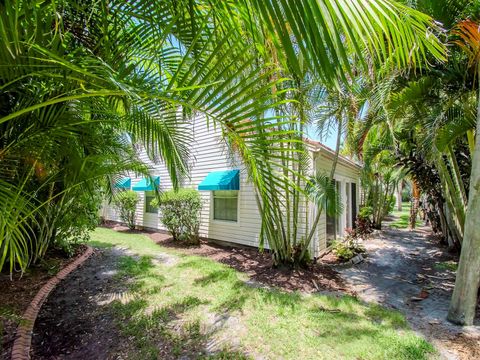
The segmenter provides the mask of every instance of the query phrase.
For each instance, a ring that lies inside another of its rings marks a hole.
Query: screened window
[[[213,191],[214,202],[213,217],[216,220],[223,220],[228,221],[237,222],[238,218],[238,191]]]
[[[145,212],[148,213],[158,213],[158,208],[154,206],[153,207],[151,203],[155,198],[155,193],[153,192],[146,192],[145,195]]]

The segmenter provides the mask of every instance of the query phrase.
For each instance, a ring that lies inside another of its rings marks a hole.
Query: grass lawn
[[[409,227],[410,209],[410,202],[403,202],[402,205],[402,211],[398,211],[395,205],[394,211],[390,214],[393,216],[399,218],[393,222],[389,224],[390,227],[398,229],[406,229]],[[417,217],[416,224],[416,226],[420,226],[424,223]]]
[[[177,250],[162,248],[143,235],[117,232],[99,227],[92,235],[91,245],[99,247],[122,247],[130,252],[120,259],[117,280],[125,282],[129,292],[128,301],[115,301],[112,305],[121,331],[133,344],[130,359],[159,359],[161,344],[169,343],[174,356],[185,354],[186,350],[196,358],[223,359],[243,359],[258,357],[270,359],[426,359],[433,354],[432,346],[409,329],[403,316],[399,313],[372,304],[366,305],[352,297],[341,297],[284,292],[246,284],[246,275],[207,258],[186,255]]]

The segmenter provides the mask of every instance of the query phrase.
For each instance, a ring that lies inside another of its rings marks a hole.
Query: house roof
[[[335,155],[336,151],[318,141],[313,140],[305,137],[304,142],[311,146],[313,152],[320,152],[324,154],[328,157],[333,159]],[[338,161],[346,165],[348,165],[360,170],[361,169],[361,165],[349,158],[339,154],[339,156]]]

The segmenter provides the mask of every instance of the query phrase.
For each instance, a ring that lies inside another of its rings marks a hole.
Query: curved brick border
[[[14,360],[26,360],[30,359],[30,350],[32,333],[34,324],[40,309],[42,305],[50,293],[60,281],[67,277],[71,272],[75,270],[85,262],[93,253],[93,249],[89,246],[87,246],[87,250],[80,256],[64,268],[48,281],[39,291],[31,302],[23,315],[22,320],[17,329],[16,336],[13,345],[11,359]]]

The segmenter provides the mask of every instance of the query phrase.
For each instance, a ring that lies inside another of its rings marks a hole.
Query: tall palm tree
[[[431,53],[441,59],[444,57],[442,45],[437,41],[433,33],[438,30],[429,17],[397,3],[388,1],[319,1],[313,0],[301,2],[275,1],[252,1],[253,7],[247,14],[248,22],[266,29],[256,38],[274,45],[274,58],[296,78],[303,79],[307,76],[315,82],[332,89],[347,86],[355,71],[361,71],[367,77],[382,63],[382,69],[422,67],[426,65],[426,54]],[[288,222],[283,222],[283,208],[269,204],[282,203],[282,199],[275,197],[267,203],[260,204],[265,228],[270,230],[262,233],[280,262],[291,262],[291,257],[282,254],[300,253],[299,261],[303,261],[302,257],[307,250],[328,197],[325,193],[313,195],[312,190],[327,191],[328,187],[323,181],[316,182],[312,177],[307,183],[307,194],[316,201],[320,200],[316,217],[300,244],[300,249],[289,249],[288,245],[296,242],[292,241],[282,240],[288,232]],[[287,193],[294,193],[298,187],[287,182],[280,188]],[[274,171],[273,167],[267,167],[268,171]],[[405,49],[410,49],[411,53],[406,53]],[[417,31],[422,28],[425,34]],[[267,53],[271,53],[268,46]]]
[[[311,77],[334,86],[345,80],[345,72],[351,72],[352,53],[368,72],[380,63],[388,63],[388,67],[420,67],[426,64],[427,51],[444,58],[442,46],[432,32],[437,28],[429,17],[396,2],[385,0],[360,1],[312,0],[302,2],[245,0],[113,1],[46,1],[34,4],[30,1],[7,0],[0,5],[0,86],[2,90],[0,116],[1,135],[0,162],[1,170],[0,194],[2,201],[0,224],[0,268],[8,261],[11,270],[16,262],[23,270],[36,253],[42,255],[44,247],[31,246],[50,222],[48,207],[55,207],[57,200],[74,188],[91,190],[97,182],[107,182],[112,174],[131,169],[147,171],[124,145],[141,144],[152,159],[164,161],[176,187],[181,176],[188,176],[189,143],[191,136],[184,128],[196,113],[203,113],[212,125],[222,127],[225,138],[236,145],[258,194],[263,216],[262,228],[268,242],[273,243],[277,233],[272,219],[282,220],[281,209],[271,205],[285,193],[292,193],[299,182],[290,181],[292,172],[278,171],[291,149],[284,150],[277,144],[298,144],[302,135],[296,126],[286,126],[293,119],[268,118],[269,111],[292,99],[282,95],[292,91],[283,84],[285,76],[303,77],[305,65]],[[98,140],[99,127],[116,136],[108,145]],[[78,176],[95,163],[101,163],[97,175]],[[73,143],[81,156],[76,157],[61,150]],[[128,161],[116,162],[124,152]],[[54,224],[47,234],[56,233]],[[35,190],[37,183],[42,191]]]
[[[249,152],[257,146],[241,136],[250,127],[253,132],[260,126],[265,130],[276,127],[264,118],[264,111],[275,106],[277,96],[272,90],[282,82],[282,78],[274,79],[277,68],[257,61],[252,44],[245,44],[239,33],[226,26],[218,29],[210,26],[210,18],[201,12],[195,13],[196,24],[184,23],[177,3],[81,2],[76,3],[47,1],[33,7],[30,1],[11,1],[0,5],[1,52],[0,83],[2,90],[0,128],[0,152],[2,212],[0,219],[0,268],[8,263],[11,271],[17,263],[22,270],[33,260],[40,257],[66,226],[79,226],[73,222],[62,227],[60,214],[85,192],[92,198],[102,184],[112,185],[112,175],[131,170],[148,174],[148,169],[140,163],[132,145],[141,145],[152,159],[165,162],[175,187],[180,177],[188,174],[188,151],[192,135],[185,129],[194,113],[203,113],[207,118],[228,131],[230,137],[237,137]],[[286,133],[270,134],[271,142]],[[251,119],[248,126],[238,126],[246,118]]]
[[[468,203],[468,208],[465,223],[465,229],[456,280],[448,315],[448,319],[455,323],[463,325],[472,325],[478,301],[478,291],[480,283],[480,235],[478,231],[478,217],[480,213],[480,97],[480,86],[478,86],[476,137],[475,145],[472,157],[472,166],[470,180],[470,185]],[[459,37],[458,44],[465,50],[469,57],[469,63],[476,73],[477,81],[480,74],[480,23],[469,20],[465,20],[457,25],[456,33]]]
[[[448,62],[435,64],[431,69],[420,74],[400,73],[377,85],[377,92],[383,96],[373,96],[371,103],[381,104],[381,109],[376,109],[376,123],[389,123],[395,146],[393,153],[435,205],[437,214],[433,214],[450,245],[461,246],[461,268],[458,272],[455,289],[448,317],[451,321],[461,324],[471,324],[475,313],[479,280],[478,234],[474,233],[474,219],[478,219],[478,148],[478,81],[479,37],[478,23],[461,20],[467,17],[477,18],[479,14],[474,1],[447,1],[416,1],[416,6],[444,23],[448,40],[452,43]],[[364,129],[372,128],[370,123]]]

